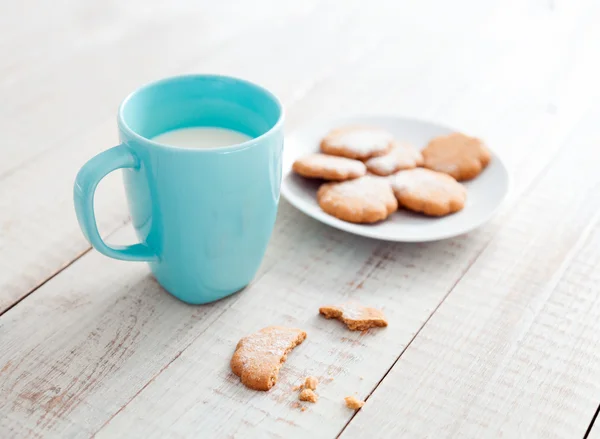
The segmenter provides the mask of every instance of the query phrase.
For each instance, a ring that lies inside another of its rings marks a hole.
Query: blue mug
[[[118,113],[120,144],[97,155],[83,166],[76,177],[74,192],[75,211],[83,233],[92,246],[102,254],[116,259],[147,262],[159,283],[174,296],[190,304],[209,303],[231,294],[247,286],[258,271],[274,226],[280,193],[283,141],[283,109],[277,98],[265,89],[240,79],[211,75],[191,75],[165,79],[146,85],[129,95],[120,106]],[[98,232],[93,205],[95,187],[104,176],[117,169],[123,169],[123,178],[133,225],[140,243],[127,246],[107,246]],[[204,149],[189,149],[160,144],[149,139],[165,132],[186,127],[222,127],[249,135],[253,139],[240,144],[224,147]]]

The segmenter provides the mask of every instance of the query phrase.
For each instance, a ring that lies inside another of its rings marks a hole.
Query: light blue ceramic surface
[[[99,252],[117,259],[148,262],[156,278],[167,291],[185,302],[196,304],[211,302],[240,290],[252,280],[261,262],[274,226],[280,192],[283,140],[283,117],[281,105],[271,93],[246,81],[222,76],[194,75],[166,79],[142,87],[125,99],[119,108],[118,121],[121,144],[101,153],[85,164],[77,175],[74,191],[74,201],[78,220],[85,237]],[[94,191],[100,180],[108,173],[123,167],[124,181],[132,220],[140,243],[125,247],[109,246],[99,236],[93,208]],[[173,129],[198,126],[222,127],[237,130],[253,137],[250,141],[233,146],[211,149],[186,149],[162,145],[147,139]]]

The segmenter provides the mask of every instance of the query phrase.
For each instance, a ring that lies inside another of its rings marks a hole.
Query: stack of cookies
[[[320,207],[329,214],[343,220],[355,223],[374,223],[386,219],[400,207],[429,216],[444,216],[464,209],[468,190],[459,182],[476,178],[488,164],[491,158],[490,152],[479,139],[457,133],[433,138],[421,152],[408,143],[400,142],[385,130],[373,127],[346,127],[333,130],[322,139],[320,146],[321,152],[302,157],[293,163],[293,170],[302,177],[325,180],[316,193]]]

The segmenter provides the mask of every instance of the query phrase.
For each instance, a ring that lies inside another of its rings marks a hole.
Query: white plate
[[[330,129],[341,126],[356,124],[382,127],[394,134],[397,139],[408,141],[422,150],[431,138],[457,131],[434,123],[391,116],[365,116],[340,119],[326,123],[318,123],[303,127],[293,133],[285,142],[283,178],[281,193],[283,197],[299,210],[319,221],[350,233],[383,240],[405,242],[421,242],[439,240],[456,236],[470,231],[486,222],[500,205],[508,191],[509,183],[508,172],[498,156],[492,152],[492,160],[486,169],[475,179],[465,183],[468,193],[466,206],[462,211],[442,218],[431,218],[401,210],[393,214],[385,221],[371,225],[354,224],[340,220],[323,212],[317,203],[316,194],[320,181],[306,179],[291,172],[292,163],[300,156],[318,151],[320,141]]]

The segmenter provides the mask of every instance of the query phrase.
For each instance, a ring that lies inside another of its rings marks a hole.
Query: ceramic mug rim
[[[232,76],[215,74],[188,74],[182,75],[172,76],[153,81],[139,87],[130,93],[121,103],[118,110],[118,127],[130,137],[141,143],[160,149],[176,150],[182,152],[196,154],[202,154],[213,153],[216,151],[228,153],[248,148],[256,145],[274,135],[284,123],[284,109],[282,104],[278,98],[266,88],[247,80]],[[240,83],[256,90],[264,94],[276,104],[279,114],[277,121],[269,130],[257,137],[252,138],[244,142],[223,147],[205,148],[186,148],[169,145],[154,141],[143,136],[131,129],[125,120],[124,113],[124,109],[128,102],[137,95],[153,87],[162,85],[170,82],[184,80],[198,78]]]

